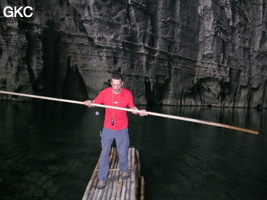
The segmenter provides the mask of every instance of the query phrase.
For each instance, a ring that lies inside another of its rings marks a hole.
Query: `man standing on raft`
[[[121,174],[123,179],[129,178],[128,165],[128,152],[129,144],[128,123],[128,119],[126,111],[112,109],[110,108],[106,108],[105,113],[104,125],[103,130],[101,136],[101,144],[102,150],[100,158],[98,177],[99,181],[97,185],[97,189],[103,189],[105,186],[109,169],[109,157],[111,145],[114,139],[116,140],[116,144],[119,157],[119,163]],[[113,74],[111,80],[111,87],[105,89],[101,91],[97,97],[92,101],[88,100],[83,103],[87,106],[92,108],[91,103],[101,104],[118,107],[129,108],[135,110],[139,110],[135,107],[132,92],[122,87],[123,85],[123,77],[119,74]],[[140,110],[143,112],[139,112],[139,116],[146,116],[146,110]],[[138,112],[131,112],[134,114],[138,114]]]

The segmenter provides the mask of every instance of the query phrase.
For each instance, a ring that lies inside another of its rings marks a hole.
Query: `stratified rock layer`
[[[0,36],[0,90],[12,91],[80,100],[92,99],[106,86],[112,72],[121,72],[125,77],[125,87],[132,90],[137,104],[201,105],[266,108],[267,74],[267,43],[266,24],[267,6],[265,0],[187,0],[60,0],[56,1],[22,0],[4,0],[0,2],[1,11],[6,5],[17,6],[32,6],[34,10],[33,18],[7,18],[1,15],[0,20],[1,31]],[[1,94],[0,99],[10,98]]]

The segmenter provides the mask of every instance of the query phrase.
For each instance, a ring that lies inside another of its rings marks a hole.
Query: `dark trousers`
[[[128,157],[129,139],[128,128],[120,130],[112,130],[104,127],[101,136],[101,144],[102,150],[100,158],[99,168],[98,175],[98,179],[101,181],[106,181],[109,170],[109,161],[110,149],[113,141],[115,138],[117,150],[119,155],[119,167],[122,172],[124,172],[128,170]]]

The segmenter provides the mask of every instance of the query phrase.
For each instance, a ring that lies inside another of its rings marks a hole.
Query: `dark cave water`
[[[217,199],[264,199],[267,195],[267,126],[265,122],[267,118],[267,110],[259,111],[252,109],[231,109],[188,107],[181,108],[164,106],[146,108],[150,111],[182,116],[228,124],[261,131],[259,135],[255,135],[238,131],[164,118],[150,116],[141,118],[135,115],[129,114],[129,126],[131,141],[131,145],[136,147],[139,151],[141,159],[141,170],[146,182],[146,188],[145,199],[160,199]],[[102,128],[104,110],[95,108],[89,108],[78,105],[50,102],[0,102],[0,196],[2,200],[27,200],[31,199],[50,200],[68,200],[81,199],[85,190],[100,153],[100,143],[99,132]],[[100,116],[95,115],[95,111],[100,111]]]

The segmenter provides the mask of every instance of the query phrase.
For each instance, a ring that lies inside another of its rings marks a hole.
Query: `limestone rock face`
[[[265,0],[157,0],[48,0],[44,1],[36,0],[1,0],[0,5],[1,11],[8,6],[33,6],[33,16],[29,18],[24,17],[8,18],[1,12],[0,19],[0,90],[12,91],[79,100],[93,99],[107,85],[111,72],[121,72],[125,78],[125,87],[133,92],[136,104],[201,105],[240,107],[267,107],[266,93],[267,89],[267,35],[266,30],[267,4]],[[0,99],[6,99],[11,97],[1,95]]]

